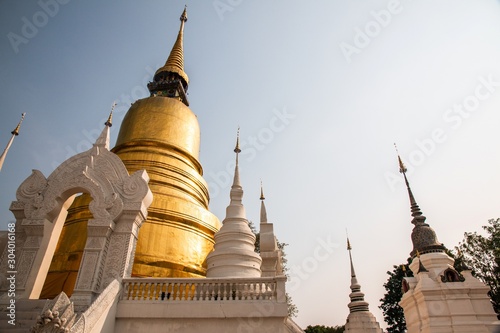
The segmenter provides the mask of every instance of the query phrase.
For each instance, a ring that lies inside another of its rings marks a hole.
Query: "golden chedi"
[[[149,208],[147,220],[141,227],[136,249],[132,275],[143,277],[201,277],[206,275],[206,258],[213,248],[215,232],[220,228],[220,222],[208,209],[209,196],[207,184],[202,176],[202,167],[199,161],[200,130],[196,116],[189,108],[186,93],[189,81],[188,77],[184,71],[183,48],[183,30],[187,17],[185,9],[180,18],[181,24],[177,39],[164,66],[157,70],[153,79],[148,85],[151,96],[134,102],[123,120],[115,147],[111,150],[120,157],[131,174],[137,170],[146,169],[150,178],[149,185],[154,197],[153,202]],[[88,195],[82,195],[76,199],[69,211],[44,288],[52,292],[42,292],[42,296],[55,296],[62,290],[71,294],[85,242],[87,221],[91,216],[87,208],[89,200]]]

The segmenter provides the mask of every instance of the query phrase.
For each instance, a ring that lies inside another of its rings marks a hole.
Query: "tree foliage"
[[[306,333],[340,333],[344,332],[345,328],[345,326],[336,326],[334,327],[321,325],[317,325],[313,326],[309,325],[304,331]]]
[[[407,262],[404,266],[406,271],[403,271],[403,265],[393,266],[393,272],[389,271],[386,273],[390,276],[384,286],[386,292],[381,300],[380,298],[381,304],[379,307],[382,311],[384,316],[384,320],[387,324],[387,333],[402,333],[406,332],[406,324],[403,309],[398,305],[402,297],[402,282],[405,275],[409,277],[414,275],[408,266],[411,262],[411,258],[408,258]]]
[[[460,254],[459,257],[467,267],[471,269],[474,276],[490,287],[489,295],[494,309],[500,320],[500,219],[489,219],[488,224],[482,227],[487,233],[486,237],[475,232],[468,232],[464,233],[464,238],[457,248]]]

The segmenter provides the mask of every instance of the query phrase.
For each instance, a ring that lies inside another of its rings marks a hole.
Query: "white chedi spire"
[[[264,202],[265,199],[261,183],[261,194],[260,198],[261,202],[260,221],[260,253],[262,260],[261,269],[262,273],[262,277],[269,277],[284,276],[281,258],[281,252],[278,247],[277,240],[274,233],[273,223],[268,223],[266,208]]]
[[[344,332],[355,333],[383,333],[382,329],[373,314],[369,310],[369,304],[364,299],[364,294],[361,290],[361,286],[358,282],[354,268],[351,252],[352,248],[348,237],[347,240],[347,250],[349,251],[349,255],[351,270],[351,287],[350,285],[351,292],[349,296],[351,300],[348,305],[350,312],[347,318]]]
[[[112,105],[111,111],[107,120],[104,124],[105,126],[99,137],[97,139],[93,146],[102,147],[103,147],[109,150],[110,142],[110,135],[109,130],[112,125],[112,117],[114,109],[116,105],[115,101]]]
[[[261,277],[261,258],[255,251],[255,242],[256,238],[249,226],[244,207],[242,203],[243,190],[240,182],[238,160],[238,155],[241,151],[239,144],[239,129],[236,146],[234,150],[236,154],[236,162],[234,178],[230,193],[230,203],[226,210],[226,215],[221,228],[214,236],[215,240],[214,251],[207,256],[207,277],[212,278],[218,277],[222,278],[243,277]]]

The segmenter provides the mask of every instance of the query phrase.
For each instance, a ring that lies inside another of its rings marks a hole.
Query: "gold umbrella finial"
[[[24,113],[26,112],[22,113],[22,116],[17,126],[16,127],[11,133],[12,134],[16,136],[20,135],[19,134],[19,131],[22,123],[25,117],[26,113]]]
[[[236,145],[234,151],[234,152],[238,154],[239,153],[241,152],[239,140],[240,138],[240,128],[238,125],[237,136]]]
[[[186,22],[188,18],[187,15],[187,4],[186,4],[182,13],[180,17],[180,21],[182,22]]]
[[[112,118],[113,112],[117,104],[115,100],[112,105],[111,111],[107,120],[104,124],[105,125],[109,127],[113,126],[112,125]]]

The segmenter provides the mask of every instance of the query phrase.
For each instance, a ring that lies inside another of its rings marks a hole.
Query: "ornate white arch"
[[[88,206],[94,218],[88,221],[88,235],[72,299],[76,305],[89,305],[95,295],[105,288],[113,279],[130,276],[138,230],[147,216],[147,209],[152,201],[152,194],[148,186],[149,177],[144,169],[129,175],[122,161],[113,153],[108,150],[106,142],[98,139],[92,148],[65,161],[47,178],[37,169],[20,185],[16,193],[17,201],[12,202],[10,209],[16,217],[16,242],[17,296],[24,298],[38,298],[45,279],[70,205],[75,195],[82,192],[89,193],[93,199]],[[0,261],[0,270],[7,271],[6,251]]]

